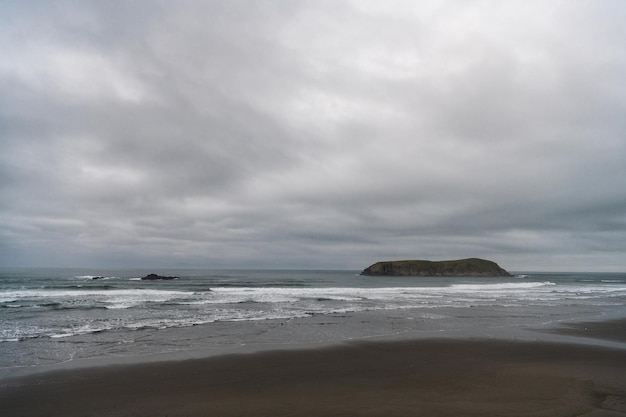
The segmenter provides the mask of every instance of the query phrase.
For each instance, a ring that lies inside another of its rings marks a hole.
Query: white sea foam
[[[74,336],[79,334],[81,333],[75,333],[69,332],[67,333],[57,333],[49,335],[50,338],[62,338]]]
[[[105,274],[110,280],[91,280],[97,276],[106,276],[95,269],[88,274],[51,272],[47,277],[39,271],[23,279],[18,276],[0,273],[0,369],[103,355],[151,354],[159,351],[255,340],[272,340],[279,332],[261,330],[274,328],[275,322],[259,323],[264,320],[280,320],[276,323],[288,325],[291,319],[316,316],[311,322],[325,322],[328,315],[347,316],[327,318],[338,325],[310,327],[311,332],[303,337],[342,337],[354,325],[352,312],[385,311],[381,314],[365,313],[372,321],[358,321],[367,337],[380,320],[392,320],[393,329],[443,329],[474,325],[475,319],[498,320],[506,325],[522,325],[526,317],[555,320],[588,314],[623,314],[626,297],[626,277],[622,274],[521,274],[515,277],[500,278],[372,278],[355,275],[351,272],[281,272],[255,271],[186,273],[182,271],[168,273],[182,278],[171,282],[140,282],[143,271],[128,270]],[[297,343],[299,339],[291,335],[303,331],[298,320],[295,327],[277,327],[288,331],[287,343]],[[193,330],[196,325],[209,326]]]
[[[7,291],[2,294],[3,299],[11,298],[14,300],[26,298],[42,298],[46,299],[53,298],[78,298],[101,297],[107,297],[111,298],[120,297],[143,297],[147,299],[153,298],[157,300],[174,296],[183,296],[191,293],[183,291],[144,289],[91,289],[71,290],[49,289],[30,289],[26,290],[19,290]]]
[[[581,277],[563,282],[560,276],[551,275],[542,282],[520,274],[517,279],[493,280],[489,279],[437,280],[433,279],[422,281],[397,279],[389,281],[406,285],[383,287],[369,280],[364,287],[352,275],[346,276],[347,286],[339,279],[333,282],[341,286],[315,286],[303,279],[295,285],[285,279],[263,287],[264,280],[256,281],[245,276],[227,280],[222,277],[213,282],[183,278],[173,283],[138,284],[139,278],[110,279],[106,284],[97,282],[79,282],[83,288],[76,288],[77,280],[55,283],[56,288],[46,288],[48,283],[35,287],[0,288],[0,301],[3,307],[0,311],[6,316],[0,324],[0,341],[8,342],[33,338],[65,338],[99,332],[184,327],[217,322],[283,319],[374,310],[416,310],[406,314],[415,319],[430,320],[449,318],[433,308],[453,309],[478,306],[488,308],[541,306],[619,306],[626,296],[626,287],[623,280],[606,277],[585,283]],[[87,281],[96,275],[83,275],[76,278]]]
[[[521,282],[519,283],[505,283],[483,284],[455,284],[451,286],[452,289],[457,290],[477,291],[502,290],[524,290],[548,286],[553,286],[557,284],[550,282]]]
[[[230,288],[214,289],[214,298],[202,302],[220,303],[229,302],[255,302],[282,303],[311,300],[316,301],[336,301],[361,302],[370,300],[379,301],[390,301],[415,298],[436,300],[454,295],[466,297],[471,297],[491,292],[493,293],[506,292],[512,294],[523,292],[533,293],[533,290],[541,290],[536,293],[545,293],[547,289],[556,286],[551,282],[534,282],[530,283],[464,284],[456,284],[444,287],[398,287],[376,288],[306,288],[302,289],[284,288],[271,288],[237,289]]]

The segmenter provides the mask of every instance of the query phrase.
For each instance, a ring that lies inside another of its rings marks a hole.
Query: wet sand
[[[574,344],[480,340],[426,340],[391,342],[360,342],[336,347],[294,351],[279,351],[147,364],[123,365],[60,371],[0,381],[0,416],[358,416],[569,416],[610,417],[626,415],[626,351]]]
[[[626,342],[626,320],[622,319],[617,319],[615,320],[571,323],[567,324],[563,327],[554,330],[555,333],[580,337],[592,338],[616,341],[619,342]]]

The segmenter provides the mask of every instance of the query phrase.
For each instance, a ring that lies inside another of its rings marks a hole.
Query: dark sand
[[[363,342],[331,348],[236,355],[181,361],[92,368],[54,372],[0,381],[0,416],[265,416],[572,416],[609,417],[626,416],[626,351],[574,344],[440,339],[394,342]]]

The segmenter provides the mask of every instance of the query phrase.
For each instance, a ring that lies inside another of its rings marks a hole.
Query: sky
[[[76,266],[115,267],[362,269],[379,260],[487,258],[512,271],[626,271],[626,2],[619,0],[501,0],[349,1],[338,0],[242,1],[22,1],[2,0],[0,10],[0,266]]]

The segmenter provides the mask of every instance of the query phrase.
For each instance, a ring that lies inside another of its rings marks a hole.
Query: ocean
[[[540,338],[543,330],[571,322],[626,318],[626,273],[519,273],[512,277],[492,278],[460,277],[456,278],[374,277],[359,276],[359,271],[218,270],[60,269],[33,268],[0,269],[0,377],[25,371],[96,360],[150,360],[162,357],[189,357],[277,347],[335,343],[379,337],[415,337]],[[148,281],[140,278],[152,272],[179,279]]]

